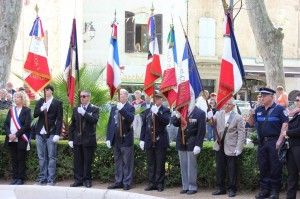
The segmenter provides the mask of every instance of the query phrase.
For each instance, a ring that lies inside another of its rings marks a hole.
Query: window
[[[147,25],[149,16],[145,17],[145,13],[137,14],[127,11],[125,11],[125,52],[131,53],[136,52],[148,52],[148,44]],[[162,51],[162,14],[156,14],[155,17],[156,34],[158,42],[159,48],[159,52],[161,55]]]
[[[199,23],[199,55],[202,56],[215,56],[216,40],[215,25],[216,27],[215,20],[216,19],[211,18],[207,18],[203,17],[205,18],[200,18]]]
[[[215,92],[215,80],[209,79],[202,79],[202,83],[205,90],[206,90],[210,93]]]

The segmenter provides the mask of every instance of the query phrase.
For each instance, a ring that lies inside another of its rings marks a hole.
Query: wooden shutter
[[[127,11],[125,11],[125,52],[134,52],[134,39],[135,35],[134,34],[135,24],[133,20],[134,13]]]
[[[162,14],[156,14],[155,17],[155,22],[156,34],[158,42],[159,48],[159,53],[162,54],[162,45],[163,41],[162,43],[163,27],[162,29],[163,21]]]

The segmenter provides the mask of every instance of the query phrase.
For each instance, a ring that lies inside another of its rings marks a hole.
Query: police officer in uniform
[[[277,92],[271,89],[263,86],[260,90],[261,100],[262,106],[258,106],[255,111],[251,108],[250,113],[249,123],[252,127],[256,121],[257,123],[257,130],[259,138],[258,155],[258,160],[260,172],[260,192],[256,196],[257,199],[270,198],[275,199],[279,199],[279,193],[281,185],[282,175],[282,165],[278,159],[277,150],[279,146],[282,141],[283,137],[280,137],[280,134],[287,130],[288,120],[288,114],[284,107],[275,103],[273,99],[273,95]]]
[[[183,194],[187,193],[189,195],[197,193],[197,166],[198,168],[197,161],[197,156],[200,152],[202,147],[203,141],[206,131],[206,113],[195,105],[188,114],[187,122],[187,126],[184,130],[184,137],[182,140],[182,129],[180,115],[176,110],[175,115],[172,119],[174,126],[179,127],[176,142],[176,148],[178,152],[180,163],[181,172],[182,180],[182,191],[179,193]]]
[[[143,151],[145,147],[146,152],[148,169],[148,173],[149,183],[145,190],[145,191],[158,190],[158,192],[162,192],[164,189],[165,167],[167,147],[169,147],[169,140],[168,133],[166,127],[170,121],[170,110],[162,105],[163,99],[162,95],[160,94],[158,90],[155,90],[154,99],[154,105],[150,108],[145,110],[145,117],[143,118],[143,122],[141,134],[140,139],[140,147]],[[153,129],[155,125],[155,132]]]

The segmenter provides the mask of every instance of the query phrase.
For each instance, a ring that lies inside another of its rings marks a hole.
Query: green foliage
[[[253,190],[259,188],[259,171],[257,163],[257,147],[244,147],[243,153],[238,159],[238,186],[239,190]],[[92,167],[93,180],[104,182],[114,182],[114,162],[112,149],[108,149],[105,144],[105,142],[98,142]],[[212,149],[212,142],[204,142],[200,155],[197,156],[198,160],[198,185],[202,187],[207,187],[211,188],[215,187],[216,168],[215,153]],[[60,140],[58,146],[57,177],[57,181],[68,179],[73,179],[73,151],[70,149],[66,140]],[[180,167],[178,153],[175,149],[175,145],[173,143],[167,151],[166,174],[165,183],[167,187],[181,186],[181,180]],[[134,150],[134,184],[147,182],[147,171],[146,156],[145,152],[140,149],[137,141],[135,141]],[[4,136],[0,136],[0,177],[7,179],[11,178],[11,168],[10,157],[8,149],[4,147]],[[34,180],[38,177],[38,160],[35,141],[31,141],[31,149],[27,157],[27,169],[26,171],[27,179]],[[287,173],[286,168],[284,168],[283,184],[286,184],[286,177]]]
[[[5,122],[8,111],[8,109],[3,109],[5,110],[0,110],[0,135],[5,135],[4,122]]]
[[[105,106],[109,101],[109,93],[107,88],[100,86],[102,84],[101,81],[104,81],[100,78],[105,68],[97,66],[91,67],[84,66],[79,70],[80,78],[79,76],[80,82],[80,90],[88,90],[92,93],[91,99],[91,103],[99,107],[100,109],[100,118],[97,127],[97,135],[98,139],[104,138],[105,136],[109,114],[109,109]],[[63,73],[59,73],[58,75],[54,77],[51,83],[55,90],[54,97],[62,101],[63,102],[64,116],[64,126],[66,131],[65,136],[67,137],[72,115],[72,108],[68,100],[66,85],[63,78]],[[79,93],[75,91],[75,107],[80,103],[79,97]],[[78,85],[75,86],[78,88]],[[102,134],[99,132],[103,132]]]

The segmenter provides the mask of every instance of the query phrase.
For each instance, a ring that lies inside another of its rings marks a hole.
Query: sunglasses
[[[299,102],[300,100],[300,99],[295,99],[296,102]]]
[[[80,98],[85,98],[89,96],[84,95],[80,95]]]

